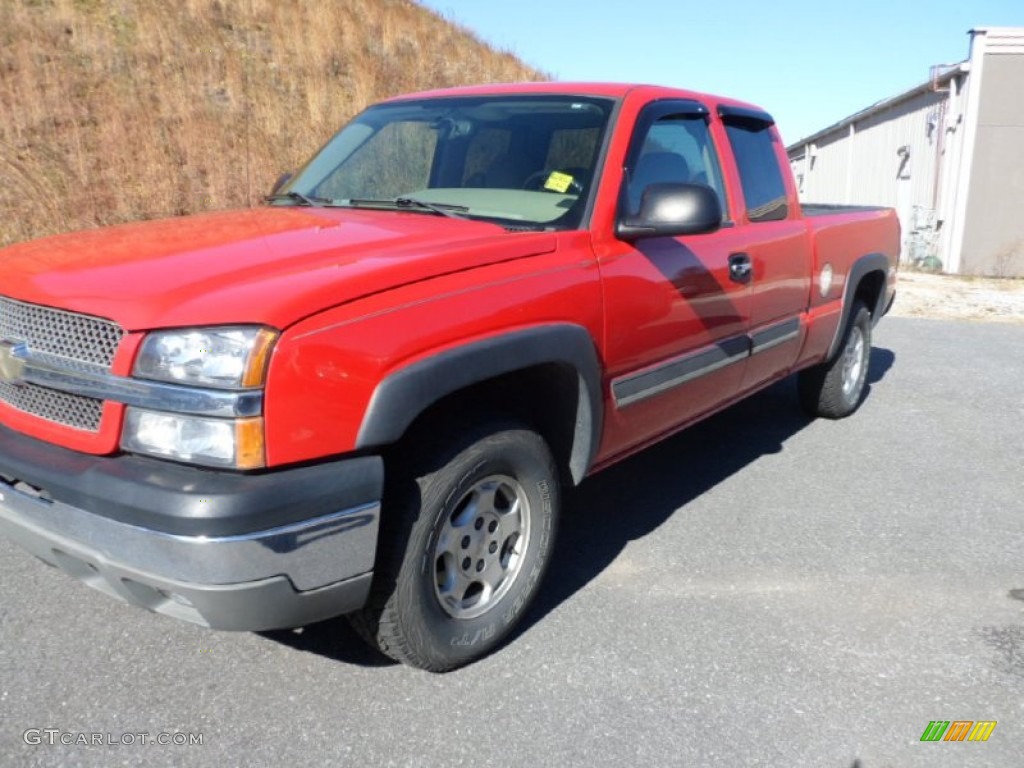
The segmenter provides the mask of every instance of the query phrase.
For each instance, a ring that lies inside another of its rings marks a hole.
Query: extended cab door
[[[727,155],[735,164],[743,205],[736,213],[736,225],[747,232],[745,252],[750,260],[750,301],[748,307],[751,343],[751,354],[741,386],[742,390],[754,389],[769,380],[787,374],[795,362],[804,338],[804,313],[808,306],[812,265],[811,240],[805,221],[801,218],[785,152],[772,119],[768,114],[750,109],[722,105],[718,109],[731,151]]]
[[[609,404],[601,455],[607,459],[674,430],[736,395],[741,384],[748,351],[749,282],[742,261],[747,245],[742,230],[731,225],[719,155],[711,135],[708,109],[690,100],[661,100],[649,103],[639,115],[626,157],[625,178],[618,209],[635,212],[647,185],[670,182],[708,185],[718,193],[724,213],[723,227],[713,233],[678,237],[653,237],[630,242],[611,240],[595,245],[605,291],[605,355]]]

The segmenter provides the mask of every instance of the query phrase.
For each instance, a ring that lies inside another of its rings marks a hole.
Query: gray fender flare
[[[826,360],[832,360],[838,352],[852,309],[855,293],[865,275],[875,271],[880,271],[883,275],[883,281],[879,296],[874,298],[874,304],[871,308],[876,322],[882,314],[877,311],[884,296],[886,283],[885,277],[890,267],[890,259],[882,253],[873,253],[862,256],[855,261],[850,270],[844,288],[841,317],[827,355]]]
[[[593,339],[588,331],[580,325],[558,323],[532,327],[495,336],[442,351],[390,374],[375,389],[363,419],[357,438],[356,449],[364,449],[396,442],[420,414],[446,396],[472,385],[538,365],[554,363],[571,366],[577,374],[578,389],[577,408],[569,466],[574,482],[579,483],[585,476],[597,453],[603,425],[603,400],[601,394],[601,369]]]

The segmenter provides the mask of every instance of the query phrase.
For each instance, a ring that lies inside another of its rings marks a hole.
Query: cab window
[[[723,212],[727,210],[726,199],[720,166],[705,117],[698,114],[666,115],[653,122],[642,140],[642,147],[630,174],[627,190],[628,204],[632,213],[638,212],[644,188],[653,183],[674,183],[701,184],[711,187],[719,197]]]
[[[788,212],[785,184],[775,148],[776,136],[771,129],[771,124],[759,121],[732,118],[725,122],[728,137],[738,169],[749,220],[754,223],[786,219]]]

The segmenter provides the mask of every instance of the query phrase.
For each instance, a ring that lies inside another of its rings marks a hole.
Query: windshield
[[[579,227],[594,185],[594,174],[613,103],[607,99],[566,96],[491,96],[401,101],[369,107],[338,133],[271,200],[274,205],[325,205],[378,208],[493,221],[511,228],[566,229]]]

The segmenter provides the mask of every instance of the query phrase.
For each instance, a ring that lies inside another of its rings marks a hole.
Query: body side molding
[[[795,339],[799,336],[801,328],[800,318],[794,318],[771,325],[756,332],[751,335],[751,354],[756,354]]]
[[[622,408],[716,371],[728,365],[746,359],[750,353],[749,336],[741,335],[720,342],[705,348],[663,361],[643,371],[627,374],[616,379],[612,384],[612,390],[617,408]]]
[[[612,392],[616,407],[622,408],[682,385],[754,355],[798,338],[801,330],[800,318],[792,318],[769,326],[752,334],[743,334],[726,339],[709,346],[665,360],[638,372],[632,372],[616,378],[612,383]]]

